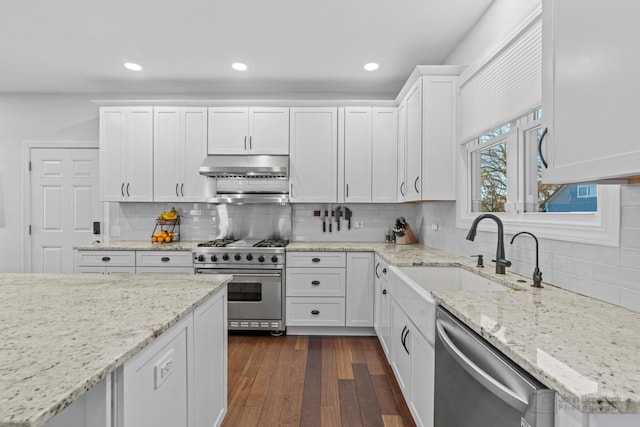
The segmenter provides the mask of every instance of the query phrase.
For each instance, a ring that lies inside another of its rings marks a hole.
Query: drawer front
[[[286,322],[287,326],[345,326],[345,299],[341,297],[288,297],[286,305]]]
[[[141,267],[136,267],[136,274],[189,274],[194,275],[194,267],[170,266],[165,266],[155,267],[143,266]]]
[[[287,268],[286,273],[286,296],[310,296],[341,297],[345,296],[345,285],[346,281],[344,268]]]
[[[136,265],[146,267],[157,267],[155,266],[172,267],[193,267],[193,255],[191,251],[136,251]]]
[[[322,267],[320,268],[329,267],[346,267],[346,254],[343,252],[287,252],[286,257],[286,263],[288,267]]]
[[[135,267],[135,251],[76,251],[76,266],[122,266]]]

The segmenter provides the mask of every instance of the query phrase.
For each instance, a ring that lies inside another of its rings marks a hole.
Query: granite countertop
[[[0,427],[37,427],[43,424],[178,321],[227,283],[232,276],[210,275],[63,275],[0,274],[0,394]]]
[[[202,241],[182,241],[167,243],[155,243],[145,240],[122,240],[120,241],[113,241],[109,243],[99,243],[76,246],[73,247],[74,250],[91,251],[123,251],[127,250],[140,251],[160,251],[164,250],[175,251],[190,251]]]

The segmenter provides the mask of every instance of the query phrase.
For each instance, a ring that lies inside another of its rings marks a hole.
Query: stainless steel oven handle
[[[523,413],[527,410],[528,403],[504,385],[499,382],[480,368],[461,352],[450,339],[445,330],[442,321],[438,319],[436,325],[438,336],[445,348],[458,364],[484,387],[504,402]]]
[[[281,277],[281,272],[276,272],[278,273],[227,273],[239,277],[258,277],[273,278],[277,278]]]

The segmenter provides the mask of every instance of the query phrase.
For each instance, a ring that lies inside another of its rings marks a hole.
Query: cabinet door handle
[[[168,262],[170,261],[170,257],[162,257],[161,260],[163,262]]]
[[[247,138],[248,137],[244,136],[244,149],[247,150]]]
[[[349,195],[349,186],[347,182],[346,187],[346,196],[348,199]]]
[[[124,192],[124,188],[125,184],[124,181],[121,186],[121,192],[123,198],[125,196]]]
[[[127,183],[126,189],[127,197],[130,197],[130,191],[129,193],[130,183]]]
[[[320,258],[316,257],[314,258],[312,258],[312,262],[317,263],[318,263],[322,260]]]
[[[419,193],[420,192],[418,188],[417,184],[420,178],[420,176],[417,176],[414,182],[414,187],[416,191],[416,193]]]
[[[108,262],[112,259],[111,258],[107,256],[103,256],[105,257],[102,257],[102,261],[104,262]]]
[[[403,345],[404,347],[404,334],[407,328],[406,324],[403,328],[402,332],[401,333],[401,342]]]
[[[176,183],[175,191],[176,195],[176,197],[179,197],[179,193],[178,191],[179,187],[179,183]]]
[[[319,315],[320,313],[320,311],[318,310],[312,310],[311,313],[313,315]]]
[[[181,196],[184,197],[184,183],[182,183],[181,186]]]
[[[378,278],[382,277],[378,274],[378,270],[380,263],[377,263],[375,269],[375,274],[377,278]]]
[[[252,150],[252,136],[250,136],[249,139],[249,149]]]
[[[544,139],[548,132],[548,128],[545,128],[541,135],[541,136],[538,142],[538,153],[542,163],[544,165],[545,169],[549,167],[543,155],[542,150],[542,144]]]
[[[400,192],[403,197],[405,196],[404,189],[405,184],[404,180],[401,184],[400,188]]]
[[[291,183],[290,186],[290,197],[294,198],[292,197],[294,197],[294,193],[293,189],[294,189],[293,183]]]
[[[320,285],[320,281],[316,280],[315,280],[310,283],[315,286],[316,286]]]
[[[406,340],[410,331],[405,325],[406,331],[405,333],[404,331],[404,335],[402,340],[402,344],[407,354],[409,355],[410,353],[408,349],[406,344]]]

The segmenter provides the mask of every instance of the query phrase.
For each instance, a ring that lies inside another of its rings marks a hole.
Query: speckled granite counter
[[[287,246],[287,251],[374,251],[392,265],[459,266],[521,291],[517,292],[478,292],[468,291],[432,292],[434,299],[543,383],[560,393],[566,403],[583,412],[640,413],[640,336],[637,331],[640,326],[640,314],[611,304],[563,290],[548,284],[542,290],[530,289],[531,278],[508,272],[503,276],[495,275],[492,268],[476,269],[473,261],[420,245],[398,245],[381,243],[296,242]],[[518,280],[527,280],[524,286]]]
[[[140,275],[51,275],[0,274],[0,422],[0,426],[40,426],[144,347],[226,284],[232,276],[206,275],[195,276],[173,275],[152,276]]]
[[[153,251],[160,250],[183,251],[190,251],[202,241],[182,241],[167,243],[153,243],[149,241],[131,240],[123,240],[121,241],[113,241],[107,244],[105,243],[100,243],[74,247],[75,250],[118,251],[128,250],[139,251]]]

